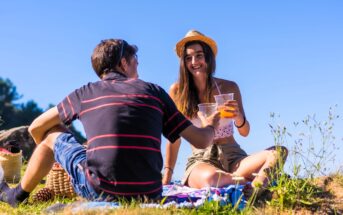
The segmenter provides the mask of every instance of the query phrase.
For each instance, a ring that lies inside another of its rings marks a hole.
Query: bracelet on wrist
[[[244,115],[243,118],[243,123],[239,126],[235,125],[237,124],[235,122],[234,124],[236,128],[241,128],[245,125],[246,121],[246,119]]]
[[[207,125],[207,127],[209,127],[213,129],[213,133],[215,134],[215,127],[211,125]]]
[[[164,169],[169,169],[173,175],[173,168],[169,167],[164,167]]]

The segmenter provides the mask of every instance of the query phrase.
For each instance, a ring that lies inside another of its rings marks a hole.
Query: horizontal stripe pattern
[[[100,135],[90,138],[87,143],[88,145],[90,144],[97,139],[108,138],[110,138],[125,137],[130,138],[137,138],[150,139],[156,141],[157,143],[161,143],[161,140],[158,138],[151,136],[147,135],[131,134],[102,134],[104,135]]]
[[[126,102],[118,103],[120,102],[116,102],[112,103],[108,103],[100,105],[95,106],[91,108],[86,109],[81,112],[80,115],[81,116],[86,113],[91,111],[98,110],[98,109],[113,106],[135,106],[146,107],[157,110],[158,111],[162,114],[163,114],[163,112],[160,108],[154,107],[156,106],[151,105],[136,103],[130,103]]]
[[[124,149],[141,150],[147,150],[149,151],[162,152],[158,149],[156,149],[151,147],[135,146],[100,146],[98,147],[93,147],[92,149],[88,149],[87,152],[90,152],[98,150],[113,149]]]
[[[185,119],[177,125],[168,135],[168,137],[172,135],[175,131],[183,125],[189,120]]]
[[[133,98],[131,97],[142,98],[153,99],[157,101],[163,106],[165,106],[163,102],[158,98],[154,96],[141,94],[125,94],[123,95],[111,95],[101,96],[94,98],[81,101],[81,103],[88,103],[93,102],[104,99],[113,98]]]
[[[96,190],[117,197],[131,197],[145,195],[152,197],[161,193],[162,189],[161,173],[163,162],[161,151],[161,133],[172,142],[179,138],[179,134],[191,124],[177,109],[174,103],[166,92],[159,86],[136,79],[128,81],[125,77],[118,73],[110,73],[101,81],[85,85],[73,92],[58,105],[59,115],[62,121],[67,125],[76,119],[80,119],[87,136],[87,153],[86,170],[92,173],[92,177],[87,177],[91,182]]]
[[[86,176],[92,185],[94,187],[95,187],[102,192],[104,192],[108,194],[115,195],[121,197],[131,197],[148,196],[155,197],[161,193],[162,189],[162,185],[160,181],[153,181],[139,182],[109,181],[104,179],[98,178],[100,182],[101,185],[99,186],[95,183],[93,179],[90,175],[88,170],[86,170]],[[137,189],[134,191],[127,191],[127,187],[129,186],[134,187],[138,185],[142,185],[140,186],[144,188],[148,187],[152,187],[153,188],[141,190],[143,189]]]
[[[106,193],[113,194],[113,195],[126,196],[131,196],[136,197],[146,195],[148,195],[160,193],[162,189],[162,186],[161,186],[157,188],[152,190],[139,192],[114,192],[110,190],[103,188],[99,187],[101,188],[98,188]],[[153,195],[155,196],[157,195]]]

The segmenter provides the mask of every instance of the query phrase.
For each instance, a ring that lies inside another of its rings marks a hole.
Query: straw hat
[[[178,56],[181,57],[183,50],[185,44],[190,41],[194,41],[198,40],[203,42],[207,44],[212,50],[215,56],[216,56],[217,52],[217,46],[215,41],[209,37],[206,36],[198,31],[194,30],[189,30],[191,31],[188,31],[184,38],[177,43],[175,49]]]

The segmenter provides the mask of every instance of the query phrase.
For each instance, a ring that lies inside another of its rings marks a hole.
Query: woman
[[[287,149],[283,147],[279,149],[272,147],[252,155],[248,155],[243,151],[235,140],[233,134],[234,126],[240,135],[245,136],[249,134],[250,126],[244,112],[241,94],[238,85],[233,81],[221,79],[213,77],[216,65],[215,57],[217,53],[217,46],[215,41],[195,30],[190,30],[185,37],[176,44],[176,50],[177,54],[180,58],[180,69],[178,81],[171,86],[170,91],[170,95],[175,102],[182,113],[192,120],[195,125],[201,126],[197,117],[198,103],[205,103],[214,102],[214,95],[229,93],[234,93],[234,100],[225,103],[225,110],[233,114],[231,122],[223,125],[216,131],[216,137],[213,145],[205,149],[200,150],[192,147],[192,154],[188,160],[185,175],[183,181],[184,184],[194,188],[200,188],[208,186],[222,186],[236,183],[233,177],[237,176],[245,178],[240,183],[251,181],[253,187],[260,186],[265,187],[268,183],[268,172],[277,165],[281,149],[283,155],[281,163],[283,163],[287,155]],[[172,143],[168,142],[167,147],[165,163],[165,170],[163,178],[163,183],[168,184],[171,179],[181,141],[179,138],[176,142]]]

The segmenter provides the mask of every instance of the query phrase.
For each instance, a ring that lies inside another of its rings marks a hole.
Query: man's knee
[[[66,128],[63,127],[59,125],[54,127],[48,131],[45,137],[41,143],[47,146],[53,150],[54,145],[56,140],[59,135],[67,131]]]

